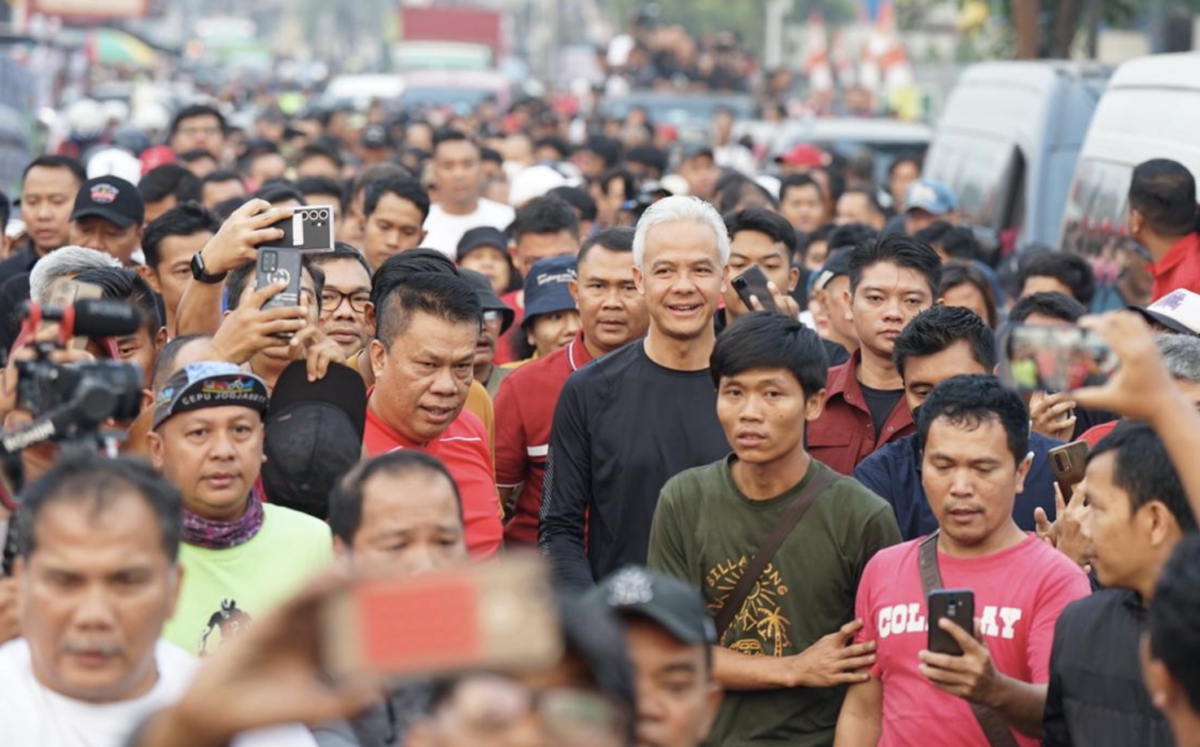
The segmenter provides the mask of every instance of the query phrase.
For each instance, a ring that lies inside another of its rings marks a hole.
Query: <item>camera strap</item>
[[[834,484],[842,476],[821,464],[819,470],[784,511],[747,565],[746,569],[727,598],[715,621],[718,645],[742,607],[776,552],[819,495]]]
[[[982,730],[990,747],[1017,747],[1017,742],[1005,720],[992,709],[982,705],[968,702],[975,718]],[[918,559],[921,582],[926,599],[932,591],[944,588],[937,556],[937,542],[940,530],[934,532],[920,543],[918,550]],[[929,619],[928,624],[934,626],[936,621]]]

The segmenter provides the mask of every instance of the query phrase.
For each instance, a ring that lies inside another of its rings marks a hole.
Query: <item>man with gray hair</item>
[[[65,246],[42,259],[33,269],[30,274],[30,299],[41,305],[55,303],[62,281],[72,279],[89,270],[105,268],[121,268],[121,263],[109,254],[98,250],[77,246]]]
[[[634,277],[638,293],[645,297],[650,319],[648,336],[579,369],[567,379],[557,406],[552,427],[539,528],[539,548],[554,560],[557,577],[569,588],[587,588],[616,569],[646,562],[650,528],[661,487],[675,474],[722,458],[730,451],[716,412],[716,399],[708,364],[715,342],[713,318],[727,280],[730,243],[723,220],[712,206],[696,197],[667,197],[651,206],[638,222],[633,243]]]

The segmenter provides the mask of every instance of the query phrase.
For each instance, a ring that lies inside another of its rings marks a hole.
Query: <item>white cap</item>
[[[104,176],[115,176],[125,180],[136,186],[140,180],[142,173],[142,164],[140,160],[124,150],[117,148],[108,148],[96,152],[88,161],[86,171],[89,179]]]
[[[544,195],[553,189],[567,185],[568,181],[566,177],[553,168],[543,165],[535,165],[523,169],[512,178],[509,195],[509,204],[515,208],[519,207],[530,200]]]
[[[1142,313],[1150,322],[1158,324],[1178,333],[1192,335],[1200,335],[1200,295],[1185,289],[1176,289],[1145,308],[1135,306],[1131,308]]]

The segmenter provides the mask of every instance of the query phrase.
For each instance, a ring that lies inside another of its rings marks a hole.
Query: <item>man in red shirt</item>
[[[486,429],[480,420],[464,408],[473,377],[475,352],[482,321],[482,310],[475,291],[463,277],[433,272],[416,272],[397,281],[379,300],[376,310],[376,335],[368,350],[376,384],[369,393],[364,448],[370,457],[400,449],[416,449],[437,457],[446,465],[462,496],[467,545],[474,559],[495,555],[502,541],[502,526]]]
[[[496,475],[502,502],[508,506],[513,493],[519,490],[513,517],[504,530],[507,543],[536,546],[544,476],[552,422],[558,397],[569,375],[588,362],[645,335],[649,324],[644,297],[639,294],[633,279],[632,227],[617,227],[600,232],[585,243],[577,258],[577,278],[569,287],[578,307],[583,328],[566,347],[514,370],[502,384],[496,400]]]
[[[1182,164],[1168,159],[1152,159],[1134,168],[1129,193],[1128,233],[1149,252],[1153,262],[1154,283],[1150,301],[1158,300],[1172,291],[1181,288],[1200,293],[1200,217],[1197,213],[1195,177]]]
[[[933,248],[908,237],[893,234],[883,238],[873,246],[856,248],[850,256],[850,283],[847,300],[860,346],[848,362],[830,369],[827,384],[828,398],[822,415],[809,427],[808,440],[810,455],[843,475],[851,475],[859,463],[879,447],[914,432],[913,420],[904,398],[903,382],[892,361],[895,340],[913,317],[932,306],[941,277],[941,262]]]

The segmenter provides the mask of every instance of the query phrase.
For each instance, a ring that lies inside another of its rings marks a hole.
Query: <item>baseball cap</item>
[[[710,158],[714,158],[714,150],[709,144],[699,143],[686,146],[683,151],[681,161],[687,161],[700,156],[706,156]]]
[[[814,280],[813,287],[817,290],[823,289],[836,277],[850,274],[850,257],[854,247],[843,247],[835,251],[829,256]]]
[[[522,326],[526,325],[535,317],[540,315],[576,309],[576,304],[569,291],[569,282],[577,278],[575,256],[564,256],[544,259],[539,261],[534,265],[525,281],[524,289],[525,297],[525,312]]]
[[[487,247],[495,248],[503,254],[507,254],[508,240],[503,231],[489,226],[481,226],[470,229],[464,233],[458,244],[456,256],[460,263],[465,256],[477,249]]]
[[[933,215],[942,215],[957,209],[957,199],[948,186],[938,180],[930,179],[920,179],[909,186],[905,196],[906,211],[921,209]]]
[[[1153,303],[1147,307],[1129,306],[1128,309],[1141,313],[1149,322],[1160,325],[1179,333],[1194,336],[1200,335],[1200,295],[1185,289],[1176,289]]]
[[[368,125],[363,131],[361,138],[361,144],[363,148],[378,149],[385,149],[390,147],[390,140],[386,129],[381,125]]]
[[[823,167],[829,163],[829,156],[822,150],[808,143],[799,143],[775,158],[776,163],[813,168]]]
[[[135,186],[128,181],[117,176],[105,175],[86,180],[77,194],[73,211],[70,218],[72,221],[91,216],[99,216],[123,229],[135,224],[139,225],[145,221],[145,207],[143,199]]]
[[[484,312],[492,311],[499,312],[502,316],[501,336],[509,329],[515,320],[515,311],[501,300],[493,288],[490,280],[484,274],[465,268],[459,268],[460,275],[469,282],[476,292]]]
[[[262,414],[268,410],[269,396],[266,384],[256,375],[244,371],[232,363],[210,361],[188,364],[170,377],[155,401],[152,428],[156,430],[168,419],[180,413],[213,407],[240,406],[253,409]]]
[[[664,628],[674,637],[686,644],[716,644],[716,633],[714,621],[697,591],[678,580],[638,566],[626,566],[602,581],[594,592],[608,607],[621,615],[634,614],[644,616]]]
[[[265,425],[264,450],[266,460],[261,473],[264,491],[271,502],[325,519],[328,512],[328,498],[337,482],[360,461],[366,417],[367,395],[361,376],[345,365],[331,364],[325,376],[314,382],[308,381],[305,361],[294,361],[282,372],[271,395],[269,413]]]

